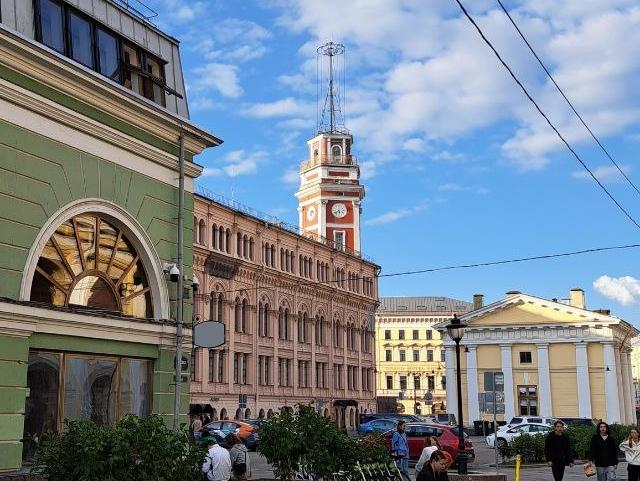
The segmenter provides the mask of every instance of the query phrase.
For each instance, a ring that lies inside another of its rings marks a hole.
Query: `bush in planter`
[[[542,434],[531,435],[527,434],[522,434],[521,436],[515,437],[510,446],[512,455],[515,455],[518,451],[521,455],[522,462],[526,464],[531,463],[537,463],[544,462],[544,450],[546,435]]]
[[[204,455],[204,449],[189,443],[186,432],[175,433],[167,428],[160,417],[152,416],[142,419],[131,415],[122,419],[113,427],[96,425],[90,421],[66,421],[66,430],[62,433],[49,435],[44,438],[36,454],[31,472],[45,474],[49,481],[179,481],[200,480],[200,468]]]
[[[595,427],[589,426],[571,426],[565,429],[565,433],[569,438],[572,450],[576,459],[587,459],[591,439],[596,432]]]
[[[270,419],[260,430],[260,442],[257,449],[273,465],[275,477],[283,481],[290,480],[299,466],[303,466],[306,470],[312,472],[318,479],[326,478],[341,470],[348,471],[355,467],[356,463],[364,464],[378,462],[388,462],[390,458],[382,436],[368,436],[360,440],[354,440],[336,426],[331,419],[320,416],[311,407],[300,405],[297,415],[286,410]]]

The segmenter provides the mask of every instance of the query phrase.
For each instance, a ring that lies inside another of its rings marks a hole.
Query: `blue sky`
[[[306,155],[306,140],[314,134],[316,119],[316,47],[330,39],[347,45],[346,126],[352,130],[366,191],[363,207],[363,251],[375,259],[385,273],[638,242],[640,231],[612,205],[550,130],[460,13],[454,0],[274,0],[268,1],[144,0],[160,13],[157,24],[180,40],[192,119],[219,135],[226,143],[198,157],[206,172],[199,183],[213,191],[296,224],[297,167]],[[640,183],[636,158],[640,149],[640,58],[630,46],[640,44],[640,7],[633,0],[567,0],[559,10],[554,0],[507,1],[507,7],[580,112],[633,181]],[[512,288],[543,297],[567,297],[570,287],[584,287],[589,308],[607,308],[639,326],[640,281],[637,269],[640,249],[548,261],[381,279],[380,295],[444,295],[468,300],[478,291],[489,301],[497,300]],[[634,217],[640,219],[640,197],[616,172],[547,80],[495,1],[467,1],[480,25],[556,125],[603,182]]]

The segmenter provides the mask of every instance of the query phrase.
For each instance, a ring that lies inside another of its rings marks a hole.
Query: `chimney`
[[[474,294],[473,297],[473,310],[476,310],[482,308],[484,304],[484,298],[483,294]]]
[[[572,288],[570,291],[570,305],[577,308],[584,309],[586,308],[585,299],[585,294],[583,289],[579,288]]]
[[[520,291],[512,290],[506,292],[506,298],[510,298],[520,294],[522,293]]]

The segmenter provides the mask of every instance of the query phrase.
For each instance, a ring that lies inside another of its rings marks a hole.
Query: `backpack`
[[[232,467],[233,472],[235,476],[240,476],[245,474],[247,470],[246,459],[246,452],[243,451],[244,458],[244,462],[240,463],[235,463]]]

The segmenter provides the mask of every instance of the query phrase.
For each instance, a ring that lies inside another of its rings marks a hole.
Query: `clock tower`
[[[340,107],[342,96],[339,82],[335,80],[335,70],[339,60],[344,58],[344,46],[330,42],[318,48],[319,63],[326,63],[328,83],[327,93],[318,123],[318,133],[308,143],[308,159],[302,163],[300,171],[301,184],[296,194],[299,204],[299,224],[301,234],[326,242],[338,249],[359,253],[361,249],[360,224],[361,202],[365,195],[364,188],[359,181],[360,173],[356,158],[352,154],[353,137],[345,126]]]

